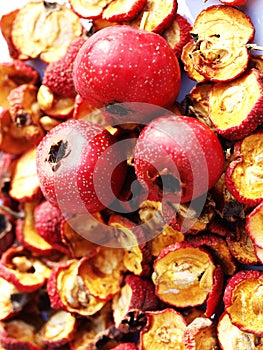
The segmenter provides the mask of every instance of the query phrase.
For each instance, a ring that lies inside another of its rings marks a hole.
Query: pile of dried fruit
[[[222,1],[221,5],[208,6],[197,17],[192,25],[177,10],[177,1],[137,0],[91,1],[69,0],[69,6],[49,1],[32,2],[2,17],[0,23],[12,60],[0,65],[1,106],[0,121],[0,182],[1,194],[0,223],[0,349],[136,350],[199,349],[261,349],[263,345],[263,271],[263,91],[263,57],[253,53],[255,28],[250,18],[234,5],[243,5],[246,1]],[[176,100],[180,90],[182,69],[197,83],[181,103]]]

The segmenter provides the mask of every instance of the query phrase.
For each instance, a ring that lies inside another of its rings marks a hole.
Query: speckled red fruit
[[[97,32],[89,38],[79,51],[74,64],[73,75],[76,91],[93,105],[99,108],[109,104],[125,102],[143,102],[164,107],[171,106],[175,101],[178,95],[180,87],[180,68],[176,56],[167,41],[159,35],[154,33],[134,28],[130,26],[122,25],[118,25],[105,28]]]
[[[155,119],[146,126],[140,134],[135,147],[134,158],[135,171],[138,179],[144,187],[148,187],[150,191],[153,184],[160,183],[165,194],[177,201],[186,202],[190,201],[206,193],[216,182],[223,171],[224,167],[224,155],[221,144],[213,131],[207,126],[196,119],[186,116],[166,115]]]
[[[90,122],[77,120],[68,120],[55,127],[43,138],[38,147],[36,158],[38,175],[41,189],[45,198],[55,206],[59,207],[64,216],[75,213],[97,212],[101,210],[112,203],[119,192],[125,179],[126,171],[126,165],[123,161],[122,151],[118,145],[113,146],[116,140],[107,130],[100,126]]]

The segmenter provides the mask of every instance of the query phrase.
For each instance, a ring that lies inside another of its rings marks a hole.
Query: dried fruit
[[[258,71],[252,68],[248,73],[233,81],[229,82],[216,83],[209,92],[209,116],[218,133],[224,137],[231,140],[236,140],[241,139],[247,136],[261,124],[263,120],[263,110],[261,111],[263,99],[263,85],[262,81],[263,75]]]
[[[100,0],[93,2],[89,2],[81,0],[69,0],[70,5],[72,9],[79,17],[83,18],[92,19],[101,18],[103,11],[103,9],[113,0]]]
[[[102,19],[109,21],[113,21],[120,22],[127,21],[131,20],[137,16],[143,8],[147,2],[147,0],[130,0],[129,2],[124,0],[114,0],[116,1],[111,1],[106,8],[104,8],[102,15]]]
[[[82,34],[82,26],[80,22],[79,17],[64,5],[56,4],[46,1],[42,1],[40,2],[29,2],[20,9],[14,21],[12,28],[12,40],[19,53],[22,58],[33,58],[40,57],[43,61],[48,63],[56,61],[62,57],[63,57],[71,41]]]
[[[262,231],[263,233],[263,202],[261,202],[252,212],[247,215],[246,220],[246,229],[248,233],[248,234],[255,245],[260,248],[263,248]]]
[[[105,28],[97,32],[89,38],[80,50],[76,58],[74,66],[73,75],[76,91],[85,99],[94,106],[99,107],[110,105],[115,103],[130,102],[143,102],[164,107],[168,107],[174,103],[179,91],[180,85],[180,70],[177,58],[166,40],[158,35],[153,33],[133,28],[129,26],[120,25]]]
[[[263,189],[262,191],[263,181],[262,183],[263,169],[262,153],[263,145],[263,133],[259,131],[251,134],[235,144],[234,153],[234,157],[228,166],[226,173],[226,186],[230,193],[240,202],[249,206],[254,206],[258,204],[262,201],[262,197]]]
[[[70,120],[60,124],[54,128],[43,138],[38,147],[36,158],[39,179],[41,189],[46,199],[54,205],[59,207],[64,214],[94,212],[101,210],[106,206],[111,204],[114,199],[113,194],[118,195],[125,177],[125,164],[122,160],[121,150],[113,146],[116,141],[114,137],[104,128],[93,123],[80,120]],[[117,165],[115,168],[111,169],[110,159],[114,159]],[[109,191],[105,191],[105,185],[108,181]]]

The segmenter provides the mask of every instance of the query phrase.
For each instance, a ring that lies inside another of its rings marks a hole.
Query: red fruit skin
[[[247,2],[247,0],[219,0],[222,4],[230,6],[242,6],[246,4]]]
[[[263,248],[263,245],[262,232],[259,232],[260,228],[255,232],[254,233],[253,223],[253,219],[255,215],[257,215],[262,218],[263,208],[263,200],[261,203],[252,210],[253,211],[249,213],[246,218],[246,230],[249,236],[255,245],[260,248]]]
[[[200,122],[196,119],[185,116],[165,115],[151,121],[142,131],[135,146],[134,159],[135,172],[139,181],[144,187],[148,186],[149,191],[158,174],[162,176],[168,175],[177,179],[181,188],[179,189],[169,188],[165,191],[176,201],[180,200],[182,203],[190,201],[206,193],[217,181],[224,169],[224,155],[222,147],[217,137],[209,127]]]
[[[57,61],[50,63],[47,67],[44,73],[42,84],[48,87],[53,93],[66,97],[72,98],[76,96],[76,92],[74,87],[73,76],[73,64],[77,54],[82,45],[85,43],[86,39],[81,37],[76,39],[72,41],[67,50],[65,55]]]
[[[80,120],[68,120],[55,127],[43,138],[38,147],[36,159],[37,165],[37,170],[41,189],[46,199],[53,205],[59,207],[63,214],[82,213],[93,213],[102,210],[114,200],[120,191],[126,175],[126,165],[123,161],[124,158],[119,147],[112,147],[117,140],[105,129],[93,123]],[[59,166],[54,169],[52,165],[47,161],[51,147],[61,141],[67,144],[66,156],[59,162]],[[109,180],[109,185],[106,180]]]
[[[214,283],[211,291],[208,296],[206,303],[206,305],[205,316],[209,318],[214,314],[215,314],[218,309],[219,308],[223,290],[224,282],[224,274],[222,269],[220,265],[217,265],[214,274]]]
[[[52,245],[56,243],[61,243],[61,233],[60,229],[63,218],[61,211],[56,207],[54,207],[49,201],[44,201],[37,205],[34,211],[35,222],[35,226],[38,234],[50,244]]]
[[[139,349],[137,345],[134,343],[125,343],[118,345],[119,346],[113,348],[113,350],[137,350]]]
[[[3,349],[10,350],[16,350],[20,349],[27,350],[41,350],[43,346],[39,346],[29,341],[24,340],[11,337],[9,335],[6,330],[2,327],[0,327],[0,343],[2,348],[3,346]]]
[[[127,102],[143,102],[163,107],[171,106],[175,101],[179,92],[181,75],[178,61],[173,51],[165,39],[157,34],[134,28],[130,26],[122,25],[117,25],[102,29],[91,36],[81,48],[75,60],[73,71],[73,75],[76,91],[91,104],[99,108],[109,104]]]

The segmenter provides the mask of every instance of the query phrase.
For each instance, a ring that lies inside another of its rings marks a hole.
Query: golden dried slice
[[[41,339],[44,344],[57,347],[57,346],[61,346],[69,342],[73,337],[76,326],[77,319],[71,313],[61,310],[52,314],[40,331],[41,335]]]
[[[14,59],[18,58],[19,54],[12,41],[12,26],[16,16],[19,11],[19,9],[17,9],[13,11],[3,15],[0,19],[0,27],[2,35],[5,40],[7,44],[10,57]]]
[[[148,0],[140,15],[133,21],[130,24],[141,29],[158,33],[162,33],[172,22],[176,14],[177,10],[177,0]]]
[[[9,318],[11,317],[17,312],[21,311],[21,307],[18,302],[14,308],[14,304],[11,299],[13,295],[19,295],[19,290],[15,287],[13,283],[8,282],[8,281],[1,277],[0,278],[0,320],[4,320]]]
[[[263,338],[255,335],[251,333],[240,330],[237,326],[233,325],[229,316],[225,311],[220,318],[217,327],[217,332],[218,340],[220,344],[220,348],[223,350],[233,349],[237,349],[239,348],[249,350],[261,350],[263,347]]]
[[[141,333],[140,340],[140,349],[145,350],[151,349],[158,350],[184,350],[185,346],[183,343],[183,335],[186,328],[186,323],[182,315],[178,312],[173,309],[167,308],[160,311],[150,312],[146,312],[147,318],[147,324]]]
[[[36,160],[36,148],[32,148],[24,153],[15,162],[11,179],[11,187],[9,193],[10,196],[14,199],[21,202],[32,201],[32,200],[40,198],[41,193],[38,176],[37,177]]]
[[[196,48],[195,42],[190,41],[184,46],[182,50],[181,59],[184,65],[184,70],[186,71],[189,78],[197,82],[204,82],[207,80],[205,76],[199,73],[194,65],[193,60],[193,53]]]
[[[108,4],[112,2],[112,0],[95,0],[91,1],[83,0],[69,0],[72,9],[78,16],[82,18],[93,19],[99,18],[102,16],[103,10]]]
[[[218,133],[224,137],[233,140],[241,139],[248,135],[260,125],[263,121],[263,74],[253,68],[246,74],[235,80],[230,82],[216,83],[211,90],[209,96],[209,116]]]
[[[143,8],[147,2],[147,0],[115,0],[110,2],[108,6],[104,9],[102,14],[102,18],[109,21],[115,21],[119,22],[132,20],[134,18],[138,15]]]
[[[44,62],[49,63],[60,59],[65,53],[71,41],[82,34],[82,26],[79,17],[75,14],[66,6],[51,2],[45,1],[41,1],[39,2],[29,2],[20,9],[13,24],[12,31],[12,39],[15,46],[20,53],[20,56],[30,58],[40,57]]]
[[[233,7],[225,6],[218,6],[214,5],[203,10],[197,17],[195,21],[191,32],[194,39],[193,45],[191,49],[191,58],[194,68],[208,80],[217,81],[225,81],[234,79],[243,73],[248,66],[249,54],[246,44],[253,40],[255,29],[249,17],[241,11]]]
[[[123,262],[124,253],[122,249],[115,248],[101,247],[96,255],[89,258],[85,257],[81,259],[79,263],[78,268],[77,276],[81,278],[85,287],[90,295],[100,300],[107,301],[117,294],[121,289],[121,285],[123,278],[123,274],[126,269],[125,268]]]
[[[171,305],[178,307],[184,307],[195,306],[203,304],[206,300],[213,288],[215,267],[210,255],[203,248],[196,248],[185,242],[181,242],[170,246],[162,251],[162,252],[157,258],[154,263],[154,272],[152,278],[156,288],[156,294],[161,300]]]

